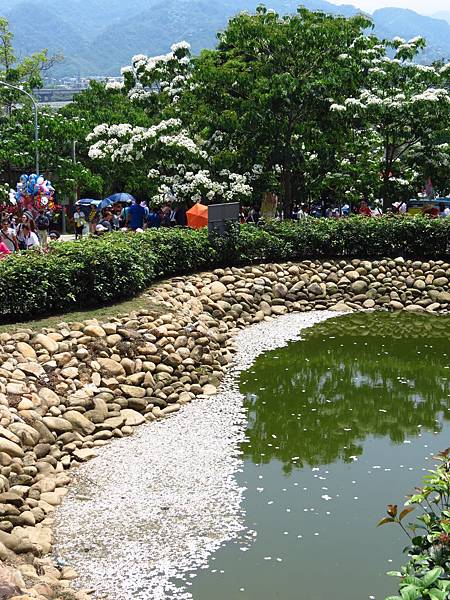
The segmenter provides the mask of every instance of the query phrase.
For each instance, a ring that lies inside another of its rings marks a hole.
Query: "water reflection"
[[[450,369],[447,365],[450,334],[450,319],[416,315],[396,315],[375,313],[349,316],[322,323],[305,332],[303,341],[261,356],[253,368],[241,376],[241,391],[245,394],[249,417],[247,436],[250,442],[244,446],[245,456],[257,463],[267,463],[275,458],[281,461],[286,473],[297,467],[327,465],[340,459],[349,463],[362,454],[364,441],[367,436],[386,437],[395,443],[401,443],[423,431],[437,432],[441,430],[440,418],[449,419]]]

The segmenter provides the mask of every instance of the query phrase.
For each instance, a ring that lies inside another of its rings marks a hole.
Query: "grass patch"
[[[157,316],[166,312],[165,308],[160,304],[154,301],[147,292],[133,299],[97,308],[77,311],[72,311],[56,315],[28,321],[0,325],[0,333],[13,333],[21,329],[26,329],[39,330],[43,328],[55,328],[58,323],[65,322],[80,322],[89,319],[97,319],[101,322],[105,322],[112,318],[127,314],[133,311],[148,310],[153,314]]]

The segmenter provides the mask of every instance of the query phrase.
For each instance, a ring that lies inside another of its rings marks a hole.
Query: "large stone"
[[[64,413],[64,419],[68,421],[73,425],[73,429],[82,433],[88,435],[92,434],[95,430],[95,425],[90,421],[86,417],[80,413],[76,411],[70,411],[70,410]]]
[[[9,382],[6,387],[6,391],[8,394],[15,395],[21,395],[29,392],[27,386],[23,383]]]
[[[442,287],[447,285],[449,281],[447,278],[448,277],[438,277],[433,280],[433,283],[435,286]]]
[[[146,396],[146,392],[145,388],[141,388],[136,386],[128,385],[124,385],[126,384],[120,386],[122,391],[126,397],[142,398]]]
[[[124,367],[118,362],[109,358],[99,358],[98,361],[101,367],[102,373],[109,376],[114,376],[114,377],[127,375],[126,374]]]
[[[397,301],[393,300],[394,301],[389,302],[389,307],[394,310],[403,310],[404,308],[403,304]]]
[[[73,455],[78,461],[83,462],[90,460],[98,456],[97,452],[94,450],[90,448],[85,448],[87,449],[79,449],[74,451]]]
[[[352,308],[346,304],[347,303],[341,301],[330,307],[329,310],[335,312],[352,312]]]
[[[124,425],[125,421],[125,417],[121,415],[116,417],[111,417],[105,420],[102,424],[102,428],[111,429],[111,430],[119,428]]]
[[[23,540],[27,539],[34,545],[41,549],[42,554],[47,554],[51,551],[52,543],[52,532],[50,528],[40,525],[34,527],[30,527],[16,528],[17,532],[21,536]]]
[[[63,418],[59,417],[44,417],[43,420],[44,424],[48,427],[50,431],[56,431],[57,433],[61,433],[68,432],[73,430],[73,426],[70,422]]]
[[[444,292],[439,292],[436,296],[436,301],[442,304],[450,303],[450,292],[442,291]]]
[[[34,337],[34,342],[40,345],[50,354],[55,353],[58,349],[58,343],[54,340],[48,336],[43,334],[37,334],[35,338]]]
[[[213,395],[217,393],[217,387],[211,384],[206,384],[203,388],[203,393],[206,395]]]
[[[38,394],[41,399],[45,402],[48,407],[57,406],[60,404],[60,399],[58,395],[52,390],[48,388],[44,387],[39,390]]]
[[[17,351],[25,358],[29,358],[35,360],[36,358],[36,353],[34,349],[28,343],[24,342],[17,342],[16,347]]]
[[[214,294],[223,295],[227,290],[226,286],[222,283],[218,281],[216,281],[211,284],[210,288],[211,290],[211,294]]]
[[[35,362],[31,362],[27,363],[18,363],[17,368],[29,375],[31,375],[35,377],[40,377],[43,375],[45,375],[45,371],[41,365]]]
[[[144,411],[147,405],[148,399],[149,398],[129,398],[128,401],[128,407],[135,410],[140,411]]]
[[[125,419],[125,426],[137,426],[142,424],[146,422],[145,417],[136,411],[132,409],[121,409],[121,414]]]
[[[288,312],[288,308],[285,306],[279,305],[276,305],[272,306],[272,314],[277,315],[283,315],[287,313]]]
[[[362,294],[367,291],[368,287],[368,285],[366,281],[362,280],[357,280],[352,282],[351,286],[350,286],[352,291],[356,294]]]
[[[0,452],[4,452],[10,456],[15,457],[21,458],[24,456],[24,452],[19,445],[4,438],[0,438]]]
[[[406,305],[405,310],[408,312],[420,313],[425,312],[425,311],[424,307],[414,304],[412,304],[407,306]]]
[[[282,283],[276,283],[273,288],[274,290],[274,294],[276,298],[285,298],[288,292],[288,288]]]
[[[312,282],[307,288],[308,293],[313,296],[322,296],[324,292],[319,283],[315,282]]]
[[[89,325],[84,328],[84,334],[91,337],[97,338],[101,338],[106,337],[106,333],[104,329],[101,326],[97,325]]]
[[[33,447],[39,442],[40,436],[38,431],[29,425],[19,422],[15,422],[17,423],[12,423],[9,427],[12,432],[21,440],[21,444],[25,446]]]

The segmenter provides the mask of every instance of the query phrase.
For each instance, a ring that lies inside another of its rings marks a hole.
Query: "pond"
[[[243,505],[247,527],[253,540],[227,544],[213,556],[207,569],[194,576],[190,592],[195,600],[228,600],[238,598],[250,600],[343,600],[382,599],[396,591],[396,580],[385,575],[386,571],[396,569],[404,562],[403,548],[407,544],[403,533],[394,526],[376,527],[388,503],[402,504],[407,494],[421,482],[424,472],[434,464],[432,456],[449,445],[450,349],[450,318],[422,315],[372,313],[344,316],[321,323],[303,332],[302,340],[260,356],[251,369],[241,374],[240,386],[248,415],[247,440],[242,447],[244,462],[238,483],[246,487]]]

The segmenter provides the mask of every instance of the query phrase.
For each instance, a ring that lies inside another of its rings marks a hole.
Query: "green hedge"
[[[443,219],[431,220],[420,218],[382,218],[372,219],[356,217],[348,219],[309,219],[298,222],[271,223],[261,228],[250,225],[241,227],[240,236],[219,240],[209,240],[207,230],[196,231],[177,229],[149,230],[142,234],[115,233],[99,238],[91,238],[77,242],[55,243],[47,255],[31,251],[9,256],[0,263],[0,322],[11,320],[23,320],[40,315],[57,313],[76,308],[95,306],[129,298],[145,289],[157,278],[193,272],[217,267],[249,264],[253,263],[322,258],[374,258],[403,256],[420,259],[448,259],[450,252],[450,221]]]

